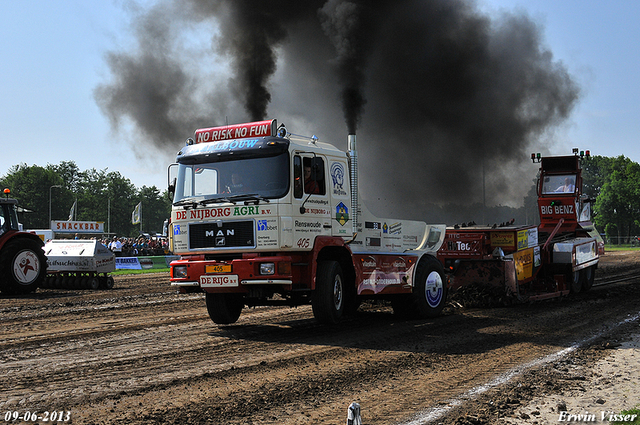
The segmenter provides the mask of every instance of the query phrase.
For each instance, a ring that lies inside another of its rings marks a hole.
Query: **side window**
[[[314,194],[325,195],[326,191],[326,188],[324,176],[324,162],[322,158],[318,157],[312,157],[310,158],[303,158],[304,180],[304,192],[308,194]]]
[[[5,231],[5,223],[7,223],[9,221],[5,219],[6,208],[0,205],[0,234],[3,234]]]
[[[303,180],[302,171],[302,161],[301,157],[296,155],[294,158],[294,164],[293,168],[294,174],[294,198],[301,198],[303,194],[303,185],[302,178]]]

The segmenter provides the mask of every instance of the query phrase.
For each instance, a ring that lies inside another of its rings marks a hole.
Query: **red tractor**
[[[5,198],[0,198],[0,291],[6,294],[20,294],[32,292],[41,285],[46,275],[47,264],[42,241],[36,234],[20,231],[17,214],[17,200],[9,198],[10,190],[4,189]]]

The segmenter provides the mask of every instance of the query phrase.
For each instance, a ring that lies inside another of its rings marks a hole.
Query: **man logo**
[[[211,237],[215,236],[218,237],[222,236],[223,237],[225,236],[225,232],[222,231],[224,230],[218,230],[217,232],[212,230],[213,231],[205,231],[205,237]],[[226,236],[233,236],[236,232],[232,229],[227,229],[226,232]]]
[[[223,237],[217,237],[216,240],[216,246],[225,246],[225,238]]]

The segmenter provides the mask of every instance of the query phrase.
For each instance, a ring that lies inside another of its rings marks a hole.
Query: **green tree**
[[[143,186],[138,193],[137,198],[142,204],[142,220],[143,228],[151,232],[162,233],[163,222],[170,216],[171,206],[171,202],[166,193],[161,194],[159,190],[156,186],[146,187],[148,186]]]
[[[135,187],[130,180],[124,177],[118,172],[111,172],[106,175],[106,191],[108,196],[107,203],[109,204],[110,218],[109,223],[111,232],[121,236],[135,236],[139,232],[131,222],[131,214],[136,204],[136,198],[137,192]]]
[[[0,179],[0,186],[11,189],[11,196],[17,199],[20,206],[33,212],[20,214],[19,219],[26,229],[38,229],[49,228],[49,206],[58,213],[60,212],[60,190],[63,196],[67,195],[63,180],[54,170],[36,165],[30,166],[23,163],[11,167],[6,175]],[[57,191],[55,201],[50,203],[50,191]],[[54,188],[54,186],[61,186],[61,188]]]
[[[608,158],[600,163],[599,177],[601,184],[594,209],[596,213],[594,221],[597,228],[604,229],[608,237],[617,243],[628,242],[629,236],[638,234],[640,227],[640,200],[638,186],[640,182],[640,165],[623,156]],[[598,184],[594,182],[594,187]]]
[[[34,212],[20,214],[20,219],[26,229],[49,229],[49,207],[52,220],[68,220],[72,205],[77,201],[75,219],[82,221],[101,221],[105,223],[105,231],[122,236],[136,236],[139,232],[139,226],[131,224],[131,213],[139,202],[143,202],[143,231],[161,231],[163,222],[169,216],[171,205],[166,193],[160,194],[156,186],[148,187],[144,186],[138,191],[131,181],[119,173],[93,169],[81,171],[73,161],[64,161],[56,165],[49,164],[45,167],[34,165],[19,164],[10,168],[7,174],[0,178],[0,187],[11,189],[11,196],[18,199],[20,206]]]

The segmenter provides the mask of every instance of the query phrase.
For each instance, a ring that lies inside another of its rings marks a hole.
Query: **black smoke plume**
[[[371,39],[375,32],[373,2],[362,1],[328,0],[320,11],[320,15],[322,26],[336,50],[335,66],[341,87],[341,99],[344,116],[349,134],[356,134],[357,126],[363,112],[366,101],[364,91],[366,76],[366,62],[371,48],[374,44]]]
[[[375,212],[425,219],[432,204],[481,202],[486,195],[487,204],[520,204],[537,170],[528,161],[529,152],[553,149],[555,129],[568,118],[578,99],[579,89],[564,65],[544,46],[541,27],[524,13],[509,13],[491,17],[480,12],[474,2],[465,0],[325,0],[319,1],[271,0],[219,0],[210,2],[162,0],[136,17],[138,22],[135,47],[109,52],[106,57],[113,77],[95,90],[96,100],[117,130],[126,120],[153,146],[172,153],[198,127],[278,117],[293,133],[315,135],[344,150],[347,132],[358,133],[362,197]]]

